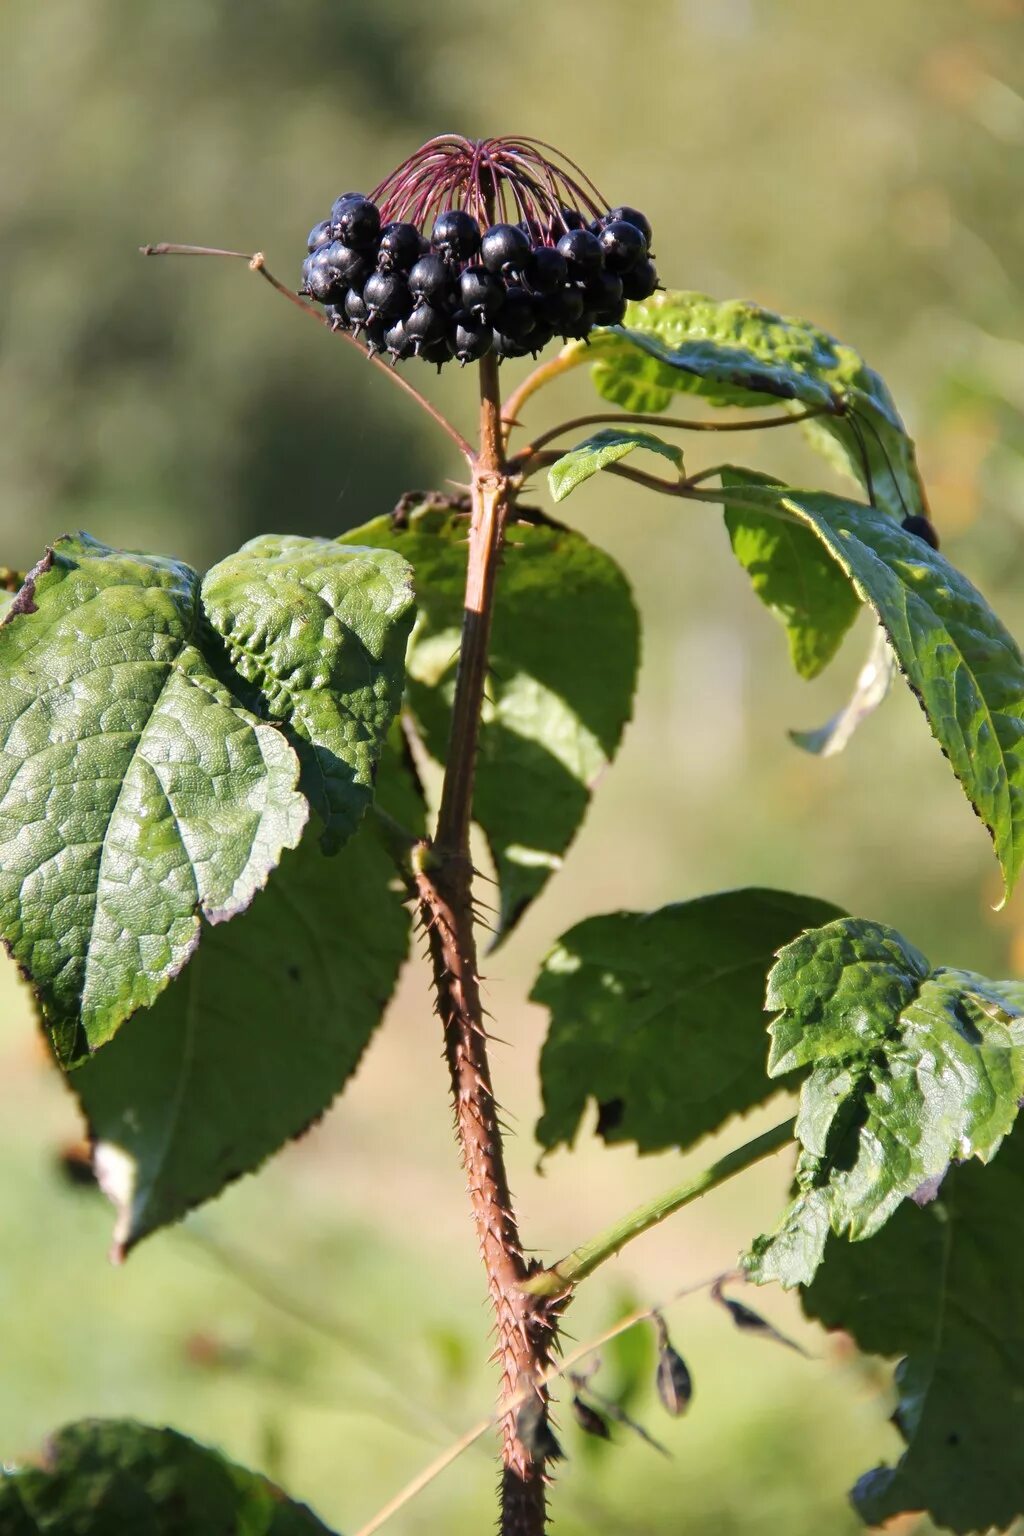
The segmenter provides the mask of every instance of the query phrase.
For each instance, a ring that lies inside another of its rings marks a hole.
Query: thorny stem
[[[794,1120],[789,1119],[727,1154],[697,1176],[645,1203],[590,1241],[580,1246],[552,1267],[538,1273],[526,1282],[525,1289],[534,1295],[563,1296],[605,1262],[616,1256],[625,1245],[648,1231],[685,1206],[693,1202],[731,1178],[781,1149],[794,1139]]]
[[[546,1403],[543,1380],[554,1335],[556,1308],[549,1300],[528,1296],[521,1287],[531,1271],[523,1256],[504,1165],[502,1135],[490,1075],[475,946],[470,835],[474,778],[496,581],[505,524],[515,492],[504,462],[497,363],[490,355],[480,363],[480,448],[473,465],[471,525],[463,626],[449,745],[434,844],[420,847],[415,877],[423,922],[427,930],[438,1010],[442,1020],[454,1101],[456,1129],[469,1188],[470,1201],[496,1319],[496,1358],[501,1368],[501,1399],[533,1394]],[[543,1536],[546,1520],[544,1465],[519,1438],[516,1414],[507,1410],[503,1417],[502,1536]]]

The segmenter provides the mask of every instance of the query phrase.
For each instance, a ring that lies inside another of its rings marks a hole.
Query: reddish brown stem
[[[469,840],[475,767],[497,572],[505,524],[513,494],[503,455],[497,364],[490,356],[481,363],[481,444],[473,469],[471,530],[462,637],[449,747],[434,846],[424,846],[417,862],[416,884],[423,920],[428,932],[438,1011],[444,1027],[445,1049],[451,1077],[456,1126],[477,1234],[496,1320],[495,1358],[500,1366],[502,1398],[533,1388],[543,1412],[547,1394],[542,1379],[549,1360],[556,1308],[520,1289],[532,1269],[523,1256],[504,1165],[502,1136],[491,1080],[477,966]],[[519,1437],[519,1415],[507,1414],[503,1420],[502,1536],[543,1536],[546,1523],[544,1464]]]

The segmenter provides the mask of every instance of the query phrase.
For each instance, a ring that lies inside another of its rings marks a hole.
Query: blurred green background
[[[296,282],[307,230],[341,189],[370,185],[436,131],[535,134],[577,158],[609,196],[649,212],[663,280],[807,315],[860,348],[889,381],[914,434],[944,546],[1024,635],[1024,18],[1022,0],[683,0],[487,3],[476,0],[248,0],[3,0],[0,29],[0,563],[24,567],[67,528],[209,564],[258,531],[337,532],[388,509],[401,491],[459,476],[445,440],[341,342],[311,327],[236,262],[140,259],[138,245],[162,239],[263,250],[281,278]],[[14,973],[3,971],[0,1034],[0,1460],[30,1452],[49,1428],[78,1414],[131,1414],[180,1427],[273,1474],[349,1532],[492,1400],[483,1287],[453,1148],[440,1043],[416,966],[345,1101],[314,1132],[180,1230],[149,1241],[122,1271],[106,1266],[107,1209],[57,1176],[54,1149],[79,1133],[71,1103],[44,1063]],[[553,935],[585,914],[761,882],[811,892],[900,927],[935,960],[1011,975],[1024,966],[1022,898],[995,915],[999,886],[989,848],[909,696],[899,690],[840,758],[817,763],[788,746],[784,728],[819,724],[846,694],[868,641],[862,626],[826,677],[809,686],[789,674],[783,636],[733,565],[717,512],[660,505],[612,480],[573,497],[567,515],[623,562],[647,622],[637,717],[564,871],[491,966],[488,1000],[502,1038],[494,1069],[516,1136],[509,1157],[528,1241],[551,1259],[681,1173],[680,1159],[602,1150],[587,1131],[578,1153],[534,1170],[535,1056],[545,1022],[522,998]],[[703,1296],[678,1304],[669,1318],[697,1382],[689,1418],[666,1423],[644,1389],[633,1408],[673,1450],[671,1462],[633,1438],[595,1449],[562,1416],[569,1455],[552,1497],[561,1533],[840,1533],[858,1529],[844,1496],[856,1473],[898,1453],[887,1372],[801,1324],[791,1298],[767,1294],[756,1303],[809,1346],[812,1360],[739,1336]],[[592,1281],[569,1321],[576,1338],[723,1267],[774,1212],[789,1171],[778,1158],[646,1238]],[[395,1534],[490,1529],[495,1471],[477,1449],[393,1522]],[[825,485],[829,474],[790,433],[743,441],[748,462]],[[530,406],[531,424],[581,411],[591,398],[581,372]],[[472,381],[454,369],[424,387],[463,426],[473,420]],[[612,1386],[637,1364],[611,1351],[599,1379]]]

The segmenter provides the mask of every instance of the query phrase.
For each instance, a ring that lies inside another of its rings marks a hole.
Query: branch
[[[471,444],[423,394],[404,377],[361,343],[348,331],[337,331],[322,313],[297,295],[269,270],[262,252],[251,253],[163,242],[140,247],[141,254],[148,256],[173,255],[192,255],[236,258],[247,261],[250,268],[264,278],[275,290],[334,334],[339,334],[420,406],[452,441],[472,467],[475,457]]]
[[[787,413],[770,417],[721,422],[711,419],[690,419],[647,413],[602,412],[572,418],[544,432],[519,452],[515,461],[516,465],[528,463],[536,452],[563,434],[589,426],[602,424],[659,426],[664,429],[723,433],[751,431],[789,426],[831,412],[831,407],[820,406],[809,408],[799,414]]]
[[[557,378],[588,360],[587,348],[581,346],[574,350],[566,348],[552,359],[536,368],[511,395],[502,413],[501,419],[506,439],[511,431],[518,423],[519,414],[527,400],[543,387]]]
[[[529,1398],[529,1389],[521,1389],[502,1400],[494,1414],[479,1421],[417,1475],[367,1522],[353,1536],[372,1536],[452,1464],[493,1426],[523,1405]],[[561,1376],[569,1375],[581,1361],[630,1329],[659,1315],[676,1302],[707,1290],[734,1277],[732,1272],[725,1272],[682,1288],[662,1303],[636,1310],[567,1355],[559,1364],[550,1366],[540,1379],[540,1385],[546,1387]]]
[[[548,1269],[528,1279],[522,1288],[532,1295],[563,1296],[605,1262],[614,1257],[627,1244],[659,1224],[672,1214],[706,1194],[731,1178],[781,1149],[794,1138],[794,1119],[789,1119],[721,1158],[702,1173],[643,1205]]]

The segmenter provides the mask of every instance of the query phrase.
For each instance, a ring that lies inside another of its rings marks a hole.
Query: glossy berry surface
[[[599,239],[590,230],[578,229],[569,232],[562,236],[557,245],[557,249],[566,261],[569,276],[577,279],[602,270],[604,258]]]
[[[419,258],[421,253],[421,242],[419,232],[413,224],[401,222],[391,222],[382,231],[377,254],[377,265],[381,271],[409,271]]]
[[[491,326],[485,322],[477,321],[468,316],[462,316],[455,324],[453,336],[455,358],[463,365],[477,360],[491,350],[493,337]]]
[[[332,212],[333,227],[336,238],[353,249],[364,251],[376,246],[380,233],[380,216],[377,206],[364,197],[353,197],[346,200],[342,199]]]
[[[499,278],[482,267],[468,267],[462,272],[459,282],[459,295],[462,308],[478,319],[492,319],[501,306],[505,296],[504,286]]]
[[[651,224],[644,214],[636,209],[623,205],[610,210],[607,216],[607,223],[619,221],[627,222],[640,230],[648,246],[652,243],[653,233]]]
[[[479,250],[481,241],[480,227],[476,219],[462,209],[450,209],[440,214],[434,224],[431,240],[433,247],[447,260],[453,263],[469,259]]]
[[[632,301],[642,301],[650,297],[658,288],[658,276],[652,261],[646,257],[639,260],[632,269],[622,275],[621,283],[625,299]]]
[[[323,220],[312,228],[307,239],[307,250],[311,253],[330,243],[333,237],[331,231],[331,220]]]
[[[480,252],[482,262],[489,272],[498,275],[520,272],[530,253],[531,243],[525,232],[516,225],[499,224],[490,227],[483,235]]]
[[[554,247],[541,245],[533,249],[524,267],[524,280],[529,289],[537,294],[552,295],[566,284],[568,276],[568,266],[564,255]]]
[[[444,340],[448,333],[449,325],[448,317],[440,310],[425,302],[419,302],[411,312],[405,323],[406,333],[418,355],[422,355],[425,349],[433,344]]]
[[[408,285],[411,293],[416,301],[423,300],[437,304],[444,302],[452,293],[451,272],[441,257],[433,253],[420,257],[410,270],[408,276]]]
[[[607,271],[620,275],[631,270],[641,260],[647,256],[647,242],[641,231],[634,225],[622,220],[614,220],[605,225],[598,237]]]
[[[373,272],[367,280],[362,292],[371,320],[403,318],[412,310],[413,302],[407,281],[401,274]]]

